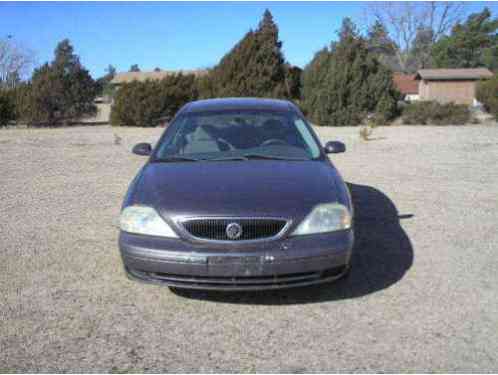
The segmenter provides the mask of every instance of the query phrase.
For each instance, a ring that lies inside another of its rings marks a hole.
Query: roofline
[[[490,79],[490,77],[440,77],[434,78],[432,77],[424,78],[418,75],[415,78],[415,80],[434,81],[476,81]]]
[[[413,80],[436,81],[475,81],[483,79],[488,79],[492,77],[493,73],[488,69],[484,67],[479,68],[466,68],[444,69],[421,69],[417,71]],[[437,71],[448,73],[448,75],[434,76],[425,77],[420,73],[425,71],[430,71],[433,73],[437,73]],[[451,71],[458,71],[463,74],[465,71],[477,73],[473,76],[470,75],[466,76],[464,74],[461,76],[451,76]]]

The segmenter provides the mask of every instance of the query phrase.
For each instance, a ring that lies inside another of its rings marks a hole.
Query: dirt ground
[[[172,293],[168,288],[131,282],[124,275],[117,245],[119,208],[127,186],[145,159],[130,153],[132,145],[141,141],[155,141],[163,129],[113,129],[107,126],[41,130],[19,129],[0,130],[0,372],[40,371],[103,372],[231,372],[401,371],[498,372],[498,127],[486,126],[448,127],[422,127],[404,126],[376,128],[371,142],[360,141],[357,128],[317,128],[322,141],[337,139],[347,143],[347,152],[332,159],[350,185],[355,202],[357,238],[351,278],[335,284],[277,292],[243,293]]]

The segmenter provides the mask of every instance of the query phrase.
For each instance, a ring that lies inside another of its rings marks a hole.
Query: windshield
[[[181,116],[175,120],[159,145],[155,155],[155,161],[181,161],[267,159],[302,160],[314,159],[320,156],[320,149],[304,121],[294,113],[288,112],[246,111],[224,111],[209,113],[192,113]]]

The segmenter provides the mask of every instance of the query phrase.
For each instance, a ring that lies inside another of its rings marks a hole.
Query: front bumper
[[[246,243],[202,243],[192,242],[181,239],[172,239],[137,235],[121,232],[119,238],[119,245],[126,272],[131,279],[177,287],[196,289],[229,290],[256,290],[295,287],[332,281],[341,277],[348,271],[353,244],[353,234],[352,229],[333,233],[294,237],[264,242]]]

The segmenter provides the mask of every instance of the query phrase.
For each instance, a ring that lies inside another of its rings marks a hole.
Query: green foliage
[[[255,31],[250,31],[235,45],[231,51],[222,58],[220,62],[211,72],[212,87],[214,96],[221,97],[241,97],[245,96],[258,97],[286,97],[288,94],[285,82],[286,76],[285,62],[281,48],[282,44],[278,39],[278,29],[270,12],[266,10],[262,20]]]
[[[9,89],[10,94],[13,99],[14,107],[14,118],[17,123],[25,122],[27,118],[27,114],[32,113],[32,102],[31,98],[32,86],[30,82],[23,82],[10,91]]]
[[[111,115],[111,124],[114,126],[135,126],[150,127],[157,126],[158,119],[164,117],[173,117],[180,107],[189,101],[194,100],[198,97],[195,75],[188,75],[179,74],[168,76],[159,81],[148,80],[144,82],[135,81],[128,83],[122,85],[115,95]]]
[[[373,122],[377,125],[384,125],[396,116],[397,112],[396,100],[393,99],[388,93],[384,93],[381,97],[376,106],[375,113],[375,117],[374,115]]]
[[[27,101],[24,105],[22,116],[30,125],[47,125],[52,126],[62,124],[67,125],[84,115],[95,113],[95,107],[93,103],[96,93],[95,83],[89,73],[81,64],[78,56],[73,53],[73,48],[67,39],[59,43],[55,51],[55,59],[49,64],[47,63],[34,71],[28,93],[23,98]]]
[[[451,34],[442,38],[433,46],[432,51],[433,59],[436,67],[443,68],[471,68],[483,66],[493,69],[498,68],[498,18],[492,19],[491,13],[487,7],[482,12],[473,14],[469,16],[465,23],[455,25],[452,30]]]
[[[116,69],[113,65],[109,65],[106,69],[106,74],[102,77],[98,78],[95,83],[96,85],[96,91],[97,95],[101,96],[104,95],[108,96],[112,96],[114,92],[114,87],[110,83],[115,76],[116,74]]]
[[[0,127],[6,126],[11,121],[15,119],[15,106],[14,98],[10,91],[0,89]]]
[[[375,53],[376,57],[380,60],[386,56],[394,56],[396,52],[396,45],[390,37],[388,32],[384,26],[381,22],[377,20],[368,30],[366,39],[368,46],[370,52]]]
[[[466,105],[458,105],[453,103],[441,104],[437,102],[425,101],[421,101],[419,102],[414,102],[408,105],[403,109],[402,120],[404,124],[417,125],[463,125],[469,123],[470,119],[470,111]]]
[[[211,70],[208,70],[207,74],[196,77],[196,88],[200,99],[204,99],[215,98],[217,89],[214,79],[214,75]]]
[[[287,89],[288,97],[296,101],[300,100],[302,84],[301,79],[302,69],[298,67],[287,64],[286,67],[286,80],[285,78]]]
[[[484,108],[490,113],[494,115],[498,121],[498,74],[489,80],[485,80],[478,82],[476,89],[476,99],[483,104]]]
[[[278,28],[273,19],[271,13],[267,10],[255,31],[250,31],[221,59],[219,64],[205,74],[195,77],[191,75],[181,75],[169,76],[160,81],[134,82],[122,85],[114,96],[114,103],[111,115],[111,123],[115,125],[138,126],[157,126],[157,119],[163,117],[171,117],[185,102],[199,98],[203,99],[217,97],[277,97],[298,99],[300,95],[301,81],[301,69],[290,65],[286,63],[281,50],[282,43],[278,40]],[[138,66],[133,66],[131,71],[137,71]]]
[[[369,50],[367,41],[360,36],[351,20],[345,18],[342,28],[339,32],[339,41],[332,44],[330,48],[325,48],[317,53],[311,62],[306,67],[303,73],[303,105],[308,115],[315,124],[329,126],[359,125],[368,113],[374,113],[379,122],[386,122],[393,118],[396,112],[396,102],[398,95],[393,84],[391,71],[379,63],[374,53]]]
[[[131,66],[129,72],[139,72],[141,71],[138,65],[139,64],[134,64],[132,65]]]

